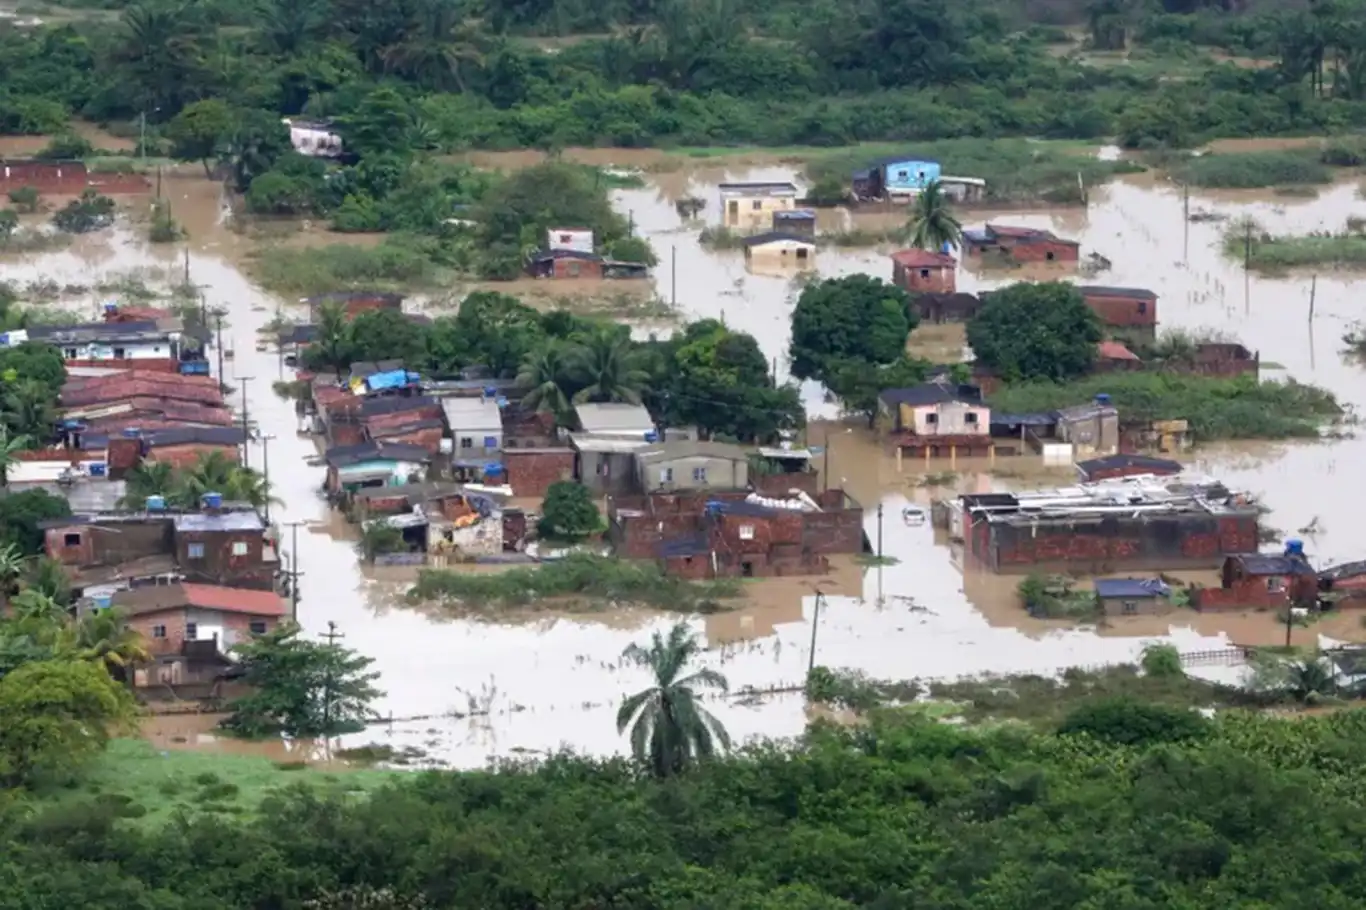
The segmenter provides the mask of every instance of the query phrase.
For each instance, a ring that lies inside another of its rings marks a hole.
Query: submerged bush
[[[1313,150],[1209,154],[1191,158],[1172,172],[1172,177],[1181,183],[1206,188],[1247,189],[1299,184],[1325,184],[1332,181],[1331,169],[1319,159],[1319,154]]]

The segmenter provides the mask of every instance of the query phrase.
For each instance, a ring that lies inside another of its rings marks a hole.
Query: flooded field
[[[302,318],[297,302],[274,300],[252,285],[236,265],[256,241],[223,228],[225,207],[212,184],[186,177],[174,182],[175,215],[190,227],[190,278],[205,289],[208,304],[228,309],[229,382],[248,376],[251,415],[271,435],[271,481],[284,506],[274,511],[288,552],[292,523],[298,523],[302,624],[313,635],[335,622],[348,645],[373,658],[387,695],[376,708],[392,721],[341,741],[347,747],[373,742],[418,749],[453,766],[480,766],[491,757],[543,753],[564,746],[599,754],[623,749],[613,721],[621,698],[649,683],[642,671],[620,664],[621,649],[669,626],[676,618],[638,610],[599,615],[526,613],[497,622],[448,619],[436,608],[412,609],[399,602],[407,576],[365,573],[318,492],[323,472],[306,464],[314,442],[297,434],[293,406],[269,391],[283,371],[274,352],[256,350],[255,333],[278,309]],[[735,695],[710,705],[736,738],[797,735],[808,717],[799,688],[810,660],[817,588],[830,593],[816,629],[816,662],[882,677],[949,676],[990,671],[1047,671],[1133,658],[1152,637],[1167,636],[1185,650],[1280,639],[1282,629],[1266,615],[1126,619],[1098,631],[1029,620],[1014,603],[1011,581],[960,573],[954,551],[927,526],[908,527],[898,517],[908,501],[923,505],[953,489],[982,491],[1070,479],[1027,460],[957,463],[948,486],[923,486],[924,464],[908,460],[901,471],[858,427],[816,422],[807,441],[829,446],[830,484],[846,486],[867,508],[867,530],[877,539],[876,505],[884,506],[883,548],[900,563],[876,570],[841,564],[826,578],[754,582],[744,610],[691,620],[709,644],[708,659],[729,678],[732,690],[789,690],[771,695]],[[1220,257],[1217,222],[1184,224],[1178,191],[1142,176],[1093,191],[1090,209],[1010,215],[1011,222],[1055,229],[1114,262],[1094,283],[1148,286],[1158,293],[1161,326],[1228,331],[1293,377],[1329,387],[1354,406],[1366,404],[1363,368],[1339,355],[1340,335],[1366,309],[1352,293],[1352,274],[1319,275],[1315,321],[1308,321],[1309,275],[1245,280],[1239,266]],[[780,167],[725,169],[708,162],[707,170],[663,174],[651,188],[616,191],[613,201],[653,243],[660,258],[653,291],[689,318],[714,317],[753,334],[784,373],[790,310],[802,284],[797,273],[753,274],[739,252],[709,252],[697,243],[699,228],[719,215],[715,184],[721,180],[788,180],[794,172]],[[1230,446],[1200,450],[1195,465],[1258,493],[1272,510],[1267,523],[1304,538],[1311,557],[1321,565],[1366,555],[1354,522],[1366,509],[1366,485],[1353,482],[1350,466],[1366,456],[1366,442],[1353,438],[1315,444]],[[141,230],[121,229],[79,241],[64,252],[6,260],[7,279],[88,285],[137,269],[179,273],[184,248],[148,249]],[[1335,229],[1352,213],[1366,213],[1353,185],[1336,186],[1309,200],[1203,194],[1191,196],[1191,209],[1233,217],[1249,212],[1275,233]],[[886,250],[821,250],[815,263],[821,277],[861,272],[890,277]],[[167,747],[223,747],[205,731],[185,724],[151,734]],[[1366,637],[1355,614],[1296,633],[1299,639]],[[683,223],[672,204],[682,194],[700,195],[709,205],[700,222]],[[960,288],[982,290],[1018,279],[1025,273],[965,273]],[[815,388],[805,390],[814,416],[834,414]],[[307,743],[290,754],[326,758],[328,748]],[[100,300],[91,293],[74,303],[94,315]],[[958,341],[948,333],[931,343],[950,350]]]

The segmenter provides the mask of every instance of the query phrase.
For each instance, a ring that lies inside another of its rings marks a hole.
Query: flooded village
[[[54,345],[67,365],[54,446],[22,456],[7,474],[11,491],[43,488],[70,501],[72,517],[45,522],[43,552],[66,568],[83,609],[118,608],[156,655],[133,681],[148,703],[175,704],[232,693],[230,646],[294,618],[310,636],[333,635],[376,662],[383,722],[332,743],[258,746],[313,757],[338,744],[420,749],[430,761],[462,767],[565,747],[601,755],[626,749],[613,722],[622,696],[641,687],[645,672],[620,660],[623,648],[675,623],[677,615],[621,603],[584,613],[560,605],[469,611],[407,596],[422,567],[488,573],[564,558],[558,543],[535,539],[542,499],[557,481],[579,481],[600,505],[605,527],[592,545],[685,579],[739,579],[743,595],[717,611],[689,617],[732,687],[711,709],[737,740],[797,735],[808,719],[802,684],[812,663],[888,680],[1031,672],[1126,661],[1160,638],[1189,653],[1240,645],[1366,641],[1351,593],[1366,573],[1353,519],[1366,504],[1348,469],[1364,444],[1349,432],[1304,442],[1211,443],[1193,437],[1182,419],[1133,421],[1102,392],[1071,407],[1011,413],[990,406],[1001,377],[966,365],[914,385],[881,389],[875,421],[848,420],[816,381],[800,384],[808,426],[763,446],[703,440],[694,428],[660,426],[643,405],[581,402],[559,418],[521,404],[527,389],[506,375],[425,376],[404,362],[350,364],[345,370],[306,370],[301,360],[331,306],[348,319],[386,308],[428,322],[449,304],[435,296],[358,291],[285,300],[259,289],[242,266],[251,239],[235,232],[217,184],[187,173],[166,176],[167,193],[190,233],[187,243],[152,247],[122,221],[61,251],[5,256],[5,280],[86,289],[61,299],[88,321],[5,339]],[[871,274],[911,292],[920,322],[908,344],[946,366],[966,359],[964,327],[987,293],[1022,280],[1073,280],[1106,327],[1096,374],[1177,371],[1319,384],[1351,407],[1366,402],[1361,365],[1342,353],[1341,337],[1357,320],[1350,273],[1324,273],[1310,276],[1248,274],[1222,251],[1223,220],[1251,214],[1271,232],[1307,232],[1335,226],[1361,205],[1355,184],[1334,185],[1312,199],[1182,191],[1149,171],[1090,188],[1086,206],[996,211],[985,209],[973,174],[944,179],[963,202],[964,249],[937,251],[828,246],[824,233],[905,221],[904,203],[804,209],[802,175],[780,164],[700,164],[642,174],[644,186],[612,190],[611,200],[660,260],[652,269],[612,258],[572,224],[549,233],[521,282],[644,286],[682,322],[714,318],[757,339],[779,385],[789,379],[792,307],[812,279]],[[137,478],[160,464],[184,469],[210,457],[259,470],[270,495],[257,507],[210,488],[190,503],[138,496]],[[95,290],[131,273],[170,285],[187,277],[221,325]],[[174,713],[149,720],[146,734],[162,747],[259,748],[216,737],[210,716]],[[955,171],[951,161],[889,163],[849,176],[855,193],[897,197],[897,183]],[[1033,575],[1092,601],[1084,619],[1052,615],[1021,598],[1021,581]],[[1180,367],[1136,354],[1169,329],[1219,333]],[[726,227],[745,238],[731,249],[702,243],[702,229]],[[670,331],[655,319],[632,327],[637,338]],[[133,186],[117,190],[132,211],[146,198]],[[1289,621],[1327,605],[1314,622]]]

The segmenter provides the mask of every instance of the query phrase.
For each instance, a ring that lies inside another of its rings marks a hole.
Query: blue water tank
[[[503,474],[504,469],[502,463],[493,462],[489,462],[484,465],[483,472],[485,476],[495,476]]]
[[[155,495],[146,497],[145,501],[146,511],[151,512],[156,512],[165,511],[166,507],[166,502],[164,496]]]
[[[1284,551],[1286,556],[1304,556],[1304,550],[1303,542],[1297,539],[1290,539],[1285,542],[1285,547]]]
[[[951,254],[953,248],[952,245],[949,241],[944,241],[941,246],[941,252],[945,254]]]
[[[644,433],[644,440],[648,443],[655,443],[659,441],[659,435],[656,431],[652,430]]]
[[[202,502],[204,507],[216,509],[221,508],[223,500],[222,495],[217,492],[210,492],[203,495]]]
[[[133,439],[141,438],[141,430],[138,428],[124,428],[121,433],[124,438]]]
[[[483,393],[485,397],[489,397],[491,398],[496,396],[498,391],[496,387],[492,386],[485,386],[483,389]]]
[[[1098,405],[1105,406],[1109,406],[1111,403],[1111,395],[1104,393],[1100,393],[1095,396],[1095,401]]]
[[[118,311],[118,306],[117,302],[111,302],[106,302],[103,306],[104,312],[109,313],[114,313]]]
[[[103,462],[93,462],[88,464],[88,472],[91,477],[103,477],[107,476],[107,463]]]
[[[496,400],[496,405],[499,409],[503,409],[507,407],[509,403],[508,399],[504,396],[499,395]]]

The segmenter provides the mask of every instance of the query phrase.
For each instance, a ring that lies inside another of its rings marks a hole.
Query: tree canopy
[[[1077,286],[1064,282],[1029,283],[1022,282],[986,294],[982,307],[967,328],[967,339],[978,361],[1010,380],[1050,379],[1066,380],[1088,373],[1095,361],[1097,344],[1103,336],[1099,319],[1086,303]]]

